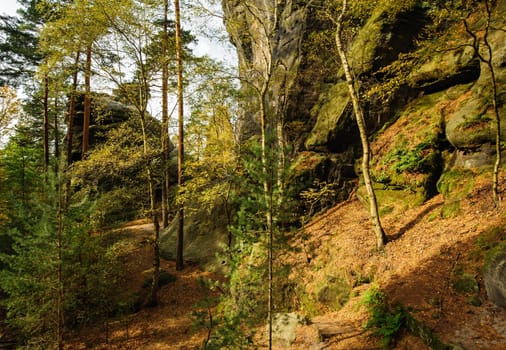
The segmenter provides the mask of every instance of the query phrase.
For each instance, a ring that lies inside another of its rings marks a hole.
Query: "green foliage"
[[[234,134],[233,119],[235,113],[237,92],[235,86],[227,79],[222,76],[227,73],[223,67],[215,62],[207,60],[199,63],[207,67],[198,69],[203,77],[198,90],[189,99],[192,109],[192,114],[185,131],[186,147],[185,173],[186,179],[184,186],[179,191],[179,200],[185,203],[188,209],[200,209],[205,207],[210,213],[219,200],[227,205],[229,200],[231,179],[237,166],[237,154],[238,144]],[[198,202],[198,208],[191,207]]]
[[[464,272],[457,274],[453,281],[453,288],[458,292],[463,294],[474,293],[479,292],[479,287],[474,274]]]
[[[405,326],[406,318],[406,313],[403,308],[399,306],[392,309],[390,309],[387,303],[385,293],[380,290],[376,287],[372,287],[365,292],[361,302],[366,308],[370,315],[370,318],[365,325],[365,329],[372,329],[374,335],[381,337],[381,343],[384,348],[389,348],[401,330]]]
[[[120,187],[104,193],[98,197],[93,206],[93,211],[90,216],[90,224],[94,227],[101,227],[114,225],[139,217],[140,212],[139,203],[139,192],[137,188]]]
[[[460,212],[460,202],[470,193],[474,186],[475,180],[475,172],[469,169],[463,169],[455,168],[443,173],[437,184],[437,188],[440,193],[442,193],[445,198],[445,202],[441,210],[441,216],[445,218],[452,217]]]
[[[64,296],[62,303],[65,325],[67,329],[81,326],[119,312],[121,307],[117,299],[119,287],[124,282],[125,270],[118,251],[99,236],[90,235],[90,228],[87,224],[88,206],[84,203],[72,206],[63,219],[63,228],[60,239],[58,235],[55,198],[47,191],[47,202],[41,203],[42,216],[37,224],[32,226],[28,232],[22,235],[13,230],[9,236],[12,241],[13,251],[2,254],[1,259],[5,267],[0,272],[0,287],[5,295],[2,305],[7,311],[7,323],[15,327],[23,337],[22,341],[27,344],[37,343],[40,348],[49,348],[56,337],[58,297],[58,290],[62,287]],[[57,272],[61,262],[61,284]],[[61,261],[58,248],[61,241]]]
[[[213,318],[215,326],[206,348],[215,349],[234,349],[251,347],[255,328],[265,321],[268,313],[267,307],[268,293],[268,225],[266,219],[269,209],[274,213],[273,234],[273,246],[274,254],[282,249],[286,249],[285,239],[281,232],[281,226],[291,220],[290,206],[285,189],[279,187],[279,183],[270,177],[277,173],[284,179],[284,169],[278,169],[278,149],[269,149],[267,155],[268,173],[264,171],[262,161],[262,150],[258,142],[252,141],[244,149],[241,166],[234,180],[234,189],[231,199],[238,207],[233,224],[230,228],[233,236],[232,245],[222,253],[229,268],[229,282],[223,291],[217,311]],[[293,290],[287,280],[289,272],[275,258],[273,285],[280,286],[281,291],[274,290],[275,312],[282,306],[289,308]],[[267,197],[264,186],[266,181],[272,188]],[[279,303],[282,294],[287,299]],[[268,144],[273,140],[268,138]],[[272,198],[272,202],[266,201]]]
[[[430,141],[425,141],[418,144],[412,149],[408,149],[407,141],[402,143],[396,147],[388,154],[384,157],[384,162],[391,164],[392,168],[398,173],[406,171],[411,173],[418,172],[427,172],[432,164],[432,159],[433,153],[428,151],[432,146],[432,142]]]
[[[489,250],[496,246],[500,243],[506,239],[504,228],[495,226],[484,231],[477,239],[475,244],[478,249],[485,250]]]
[[[107,131],[104,136],[105,142],[90,151],[87,158],[73,164],[70,173],[72,187],[77,190],[72,195],[73,202],[84,202],[93,203],[90,213],[91,225],[95,228],[109,226],[133,219],[142,214],[149,202],[146,197],[147,189],[146,173],[145,169],[146,161],[142,151],[142,132],[134,116],[119,125]],[[147,124],[147,129],[150,146],[147,157],[157,159],[156,148],[159,143],[159,135],[160,131],[157,122],[150,120]]]
[[[471,255],[475,257],[475,259],[479,260],[484,259],[484,269],[487,269],[494,257],[506,251],[506,232],[504,227],[500,226],[492,226],[487,229],[480,234],[476,240],[474,248]]]
[[[314,213],[328,208],[335,203],[339,188],[339,184],[334,182],[330,183],[326,182],[322,182],[318,180],[315,180],[312,187],[300,193],[301,198],[305,203],[307,208],[307,216],[310,218]]]
[[[347,302],[350,296],[351,288],[347,280],[343,277],[328,277],[326,280],[324,285],[318,290],[317,295],[318,301],[323,304],[329,306],[333,310],[337,311]]]

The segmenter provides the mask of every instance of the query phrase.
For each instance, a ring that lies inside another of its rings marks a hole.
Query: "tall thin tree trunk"
[[[74,65],[73,77],[72,86],[69,104],[69,108],[67,126],[67,158],[66,163],[68,167],[72,162],[73,140],[73,131],[74,121],[76,110],[76,97],[78,81],[78,77],[80,56],[80,52],[77,50]]]
[[[495,138],[496,159],[494,164],[493,177],[493,200],[497,208],[501,205],[501,201],[499,185],[499,175],[501,160],[501,120],[499,112],[498,103],[497,81],[496,80],[495,70],[493,66],[493,52],[492,47],[488,39],[491,21],[492,11],[488,0],[486,0],[485,4],[487,15],[487,20],[484,37],[484,43],[488,53],[488,59],[484,60],[488,67],[491,75],[493,99],[492,98],[495,121],[497,128]]]
[[[55,97],[54,104],[54,125],[53,123],[54,131],[54,156],[56,161],[55,162],[54,168],[55,174],[59,174],[60,149],[59,141],[59,132],[58,111],[58,99],[59,98]]]
[[[57,252],[58,256],[57,271],[57,280],[58,285],[57,298],[57,342],[58,350],[64,350],[63,336],[64,326],[63,303],[63,277],[62,273],[63,245],[63,200],[61,190],[61,181],[59,181],[58,184],[57,194],[58,198],[58,215],[57,238]]]
[[[78,50],[75,58],[72,85],[70,96],[68,115],[66,140],[67,144],[66,155],[66,167],[65,172],[69,168],[72,162],[73,142],[73,134],[74,120],[76,112],[76,96],[77,92],[78,78],[80,55],[80,51]],[[70,178],[66,177],[65,182],[63,205],[64,209],[68,207],[70,193]]]
[[[161,201],[162,227],[165,228],[168,226],[169,218],[169,179],[168,172],[169,150],[168,118],[168,66],[167,62],[168,50],[168,0],[164,0],[164,18],[163,27],[162,50],[162,115],[161,130],[162,158],[162,197]]]
[[[148,140],[146,128],[145,111],[140,111],[141,126],[143,141],[143,154],[146,159],[147,174],[148,182],[148,192],[150,203],[150,212],[154,227],[153,252],[153,260],[152,264],[153,268],[153,276],[151,290],[145,305],[148,306],[156,306],[158,303],[158,290],[160,270],[160,250],[159,246],[160,234],[160,227],[156,208],[155,187],[155,183],[153,173],[151,167],[151,162],[148,158]]]
[[[47,75],[43,79],[44,88],[43,86],[44,91],[43,96],[43,150],[44,154],[43,155],[44,159],[43,162],[44,182],[47,186],[48,179],[49,163],[50,156],[49,158],[49,79]]]
[[[86,49],[85,79],[85,85],[84,108],[83,128],[82,143],[82,159],[85,159],[88,150],[89,140],[89,132],[91,116],[91,68],[92,50],[92,46],[93,45],[89,44]]]
[[[351,74],[349,64],[341,40],[342,26],[343,18],[347,8],[347,0],[344,0],[341,13],[337,20],[337,24],[335,39],[338,52],[345,75],[359,131],[362,145],[362,167],[364,182],[367,192],[369,200],[370,217],[372,222],[376,238],[376,246],[378,250],[382,250],[386,242],[386,236],[382,227],[379,214],[377,202],[370,175],[370,149],[367,132],[365,120],[362,109],[359,102],[359,96],[354,84],[354,80]]]
[[[493,106],[496,123],[497,127],[496,134],[495,146],[496,152],[496,158],[494,166],[493,177],[493,200],[497,208],[501,205],[501,201],[499,185],[499,176],[501,160],[501,121],[499,113],[498,105],[497,100],[498,102],[497,84],[494,70],[492,66],[492,62],[490,60],[489,67],[492,76],[493,96]]]
[[[180,189],[183,184],[183,173],[184,151],[184,120],[183,97],[183,75],[182,52],[182,37],[181,30],[180,7],[179,0],[174,0],[175,12],[175,23],[177,74],[178,115],[178,185]],[[178,213],[177,249],[176,260],[176,270],[182,270],[184,267],[183,249],[184,245],[184,204],[180,202]]]

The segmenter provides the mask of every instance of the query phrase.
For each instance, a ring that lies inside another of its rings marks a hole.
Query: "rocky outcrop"
[[[448,111],[446,127],[446,136],[457,151],[456,164],[467,167],[474,167],[493,164],[495,157],[494,147],[497,127],[493,110],[493,95],[491,87],[491,72],[486,64],[478,61],[480,75],[460,96],[455,96],[455,102]],[[501,115],[501,129],[502,141],[506,140],[506,118],[504,114],[504,102],[506,95],[505,85],[506,81],[506,72],[505,68],[506,56],[506,50],[504,44],[506,40],[506,33],[502,31],[495,31],[490,34],[489,42],[492,48],[494,60],[493,65],[497,83],[500,115]],[[474,65],[475,58],[468,63]]]
[[[358,83],[362,83],[364,91],[374,83],[387,83],[389,79],[405,79],[405,83],[397,86],[384,86],[393,93],[386,101],[373,97],[364,99],[369,128],[372,133],[404,114],[412,114],[410,104],[420,100],[424,96],[445,91],[447,97],[437,98],[445,129],[444,133],[457,154],[455,164],[469,166],[489,164],[494,155],[488,146],[494,142],[494,123],[490,113],[490,76],[486,66],[480,62],[471,46],[472,38],[465,33],[452,33],[463,29],[448,22],[438,28],[450,44],[437,49],[431,40],[424,42],[434,9],[425,3],[410,1],[403,3],[380,1],[375,7],[363,7],[361,16],[368,15],[354,20],[363,22],[348,33],[353,39],[348,45],[348,54]],[[331,19],[309,3],[295,0],[280,2],[274,7],[275,2],[224,0],[223,5],[230,36],[238,52],[240,73],[247,82],[243,89],[269,79],[267,101],[271,112],[283,115],[287,143],[294,146],[295,159],[306,151],[315,152],[334,160],[339,153],[348,157],[338,157],[349,165],[357,155],[358,135],[345,85],[334,48],[334,25]],[[490,35],[499,88],[504,86],[504,68],[506,64],[505,32],[494,30]],[[258,129],[258,106],[253,97],[243,103],[244,134],[250,135]],[[334,181],[333,175],[343,164],[335,164],[336,168],[321,175],[323,181]],[[493,25],[499,28],[503,20],[497,15]],[[504,2],[497,2],[498,12],[504,6]],[[412,60],[410,68],[406,68],[406,60]],[[504,91],[500,91],[500,99],[504,101]]]
[[[227,26],[231,39],[238,52],[240,73],[244,82],[243,89],[248,97],[243,102],[242,133],[247,136],[257,131],[259,122],[258,108],[259,90],[264,83],[268,85],[266,93],[268,97],[266,102],[269,113],[284,114],[291,97],[291,92],[298,74],[298,70],[301,60],[300,52],[307,19],[307,2],[299,0],[290,0],[283,2],[283,5],[275,6],[274,2],[255,0],[246,2],[235,0],[223,0],[223,7]]]
[[[91,104],[92,105],[90,122],[89,145],[90,149],[105,142],[107,131],[119,126],[124,122],[128,120],[132,114],[132,108],[116,101],[113,97],[105,94],[93,94]],[[76,100],[76,111],[73,122],[73,143],[72,162],[82,160],[81,150],[84,114],[84,94],[79,94]]]
[[[490,301],[499,306],[506,307],[506,250],[504,248],[494,253],[485,269],[484,277],[484,281],[488,297]]]
[[[472,38],[463,31],[460,20],[454,23],[441,18],[438,26],[431,27],[432,13],[437,10],[432,3],[411,0],[400,3],[383,0],[372,6],[364,4],[359,16],[351,18],[354,26],[346,32],[348,54],[358,85],[361,89],[368,127],[374,142],[372,153],[373,176],[383,210],[414,205],[437,193],[436,185],[443,171],[456,167],[480,167],[492,164],[495,157],[494,141],[495,129],[491,106],[490,71],[479,59],[470,45]],[[325,11],[320,11],[323,3],[298,0],[275,1],[253,0],[223,0],[222,4],[230,39],[237,49],[243,96],[241,103],[240,127],[243,140],[259,133],[259,98],[263,98],[268,113],[280,116],[283,120],[286,142],[291,148],[290,186],[299,192],[309,189],[317,193],[321,184],[334,184],[331,198],[324,198],[329,203],[344,200],[356,185],[361,169],[355,164],[360,152],[359,136],[343,76],[334,48],[334,24]],[[222,212],[209,214],[201,211],[188,221],[187,255],[190,259],[211,261],[218,240],[227,241],[225,225],[215,226],[218,220],[226,221]],[[489,39],[494,53],[494,66],[499,89],[500,112],[503,116],[506,97],[506,33],[500,30],[491,30]],[[170,230],[163,240],[168,250],[174,243],[174,232]],[[504,19],[497,14],[493,21],[493,28],[504,28]],[[506,8],[506,0],[497,1],[495,12],[499,14]],[[309,211],[299,195],[299,211]],[[195,247],[213,247],[207,251],[192,248],[193,242],[199,242]],[[506,136],[506,119],[502,124],[502,133]],[[445,43],[434,42],[439,36],[444,37]],[[164,250],[167,258],[173,257],[172,251]],[[441,31],[430,38],[429,31]],[[265,95],[259,96],[261,87],[265,87]],[[391,125],[395,127],[396,132],[388,132]],[[207,221],[208,216],[222,219]],[[311,210],[326,208],[322,205]]]
[[[230,238],[227,228],[228,223],[227,216],[227,212],[228,208],[222,203],[217,203],[214,207],[209,210],[206,208],[202,208],[186,210],[185,221],[184,257],[185,261],[197,263],[208,270],[221,271],[227,268],[224,260],[217,256],[217,252],[221,252],[227,245]],[[178,220],[176,219],[161,233],[160,244],[161,253],[162,257],[168,260],[176,260],[176,255]]]

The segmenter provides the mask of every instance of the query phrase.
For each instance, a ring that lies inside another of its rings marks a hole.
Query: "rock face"
[[[495,153],[492,146],[496,129],[491,107],[490,73],[486,65],[478,59],[470,44],[473,40],[460,26],[446,23],[447,29],[438,28],[454,49],[442,44],[442,50],[432,47],[433,42],[425,34],[433,23],[435,7],[418,1],[408,1],[402,4],[384,0],[373,6],[364,5],[356,26],[349,32],[348,55],[357,81],[364,93],[364,107],[369,129],[372,135],[386,124],[400,119],[418,117],[412,105],[418,105],[438,117],[425,120],[433,124],[433,135],[414,144],[399,139],[398,134],[391,138],[390,153],[377,150],[376,158],[379,163],[389,163],[391,168],[376,176],[392,178],[392,168],[419,152],[422,158],[427,158],[427,153],[433,153],[431,166],[413,170],[430,180],[416,180],[414,186],[426,193],[435,192],[434,185],[443,168],[453,165],[471,167],[493,164]],[[334,23],[311,2],[304,1],[222,0],[229,35],[238,52],[240,73],[246,82],[243,90],[248,90],[248,85],[259,85],[268,78],[267,100],[271,112],[282,115],[287,143],[294,146],[295,163],[308,165],[306,169],[297,169],[293,179],[307,178],[306,174],[317,174],[319,180],[340,183],[345,192],[351,187],[344,185],[358,175],[347,172],[359,153],[358,134],[345,84],[334,47]],[[492,30],[489,37],[494,55],[494,67],[498,84],[502,113],[505,93],[506,35],[502,30]],[[258,106],[252,97],[243,102],[243,133],[246,138],[258,130]],[[296,159],[316,152],[329,164],[324,171],[313,171],[322,162],[306,162]],[[443,164],[444,160],[440,155],[444,150],[453,153],[452,164]],[[492,25],[499,29],[504,22],[500,15],[495,15]],[[412,177],[398,180],[401,186],[412,183]],[[505,1],[498,1],[495,13],[500,14]],[[403,148],[405,152],[394,152],[393,144]],[[396,178],[402,177],[405,172],[400,166],[399,170]],[[502,122],[501,130],[506,136],[506,122]],[[311,185],[313,178],[302,184],[303,188]],[[426,103],[432,103],[431,109],[427,108]]]
[[[369,132],[374,142],[372,149],[372,174],[382,210],[393,210],[398,207],[405,208],[419,203],[437,193],[437,183],[444,171],[457,167],[473,168],[492,165],[495,158],[495,124],[492,106],[491,76],[487,65],[480,61],[471,46],[472,38],[463,28],[461,20],[449,21],[444,14],[438,16],[437,2],[380,0],[375,2],[354,2],[355,16],[351,15],[345,31],[346,46],[357,85],[360,89]],[[225,22],[232,42],[237,48],[243,95],[241,102],[240,128],[243,141],[260,132],[260,100],[264,102],[266,113],[275,115],[282,119],[286,144],[291,146],[290,160],[292,165],[289,185],[298,192],[309,189],[323,194],[321,184],[333,184],[333,197],[324,199],[330,203],[346,199],[357,183],[361,170],[356,164],[360,151],[359,136],[335,46],[335,24],[321,7],[332,2],[297,0],[222,0]],[[497,81],[500,114],[504,117],[504,102],[506,98],[506,34],[503,30],[491,29],[489,38],[493,53],[493,65]],[[495,1],[491,28],[505,27],[506,0]],[[476,33],[483,33],[484,21],[476,21],[471,24]],[[199,228],[199,219],[192,232],[198,238],[206,230],[205,225]],[[299,212],[309,212],[309,207],[300,200]],[[506,136],[506,118],[501,124],[501,132]],[[484,18],[484,12],[469,17],[476,19]],[[217,227],[217,236],[224,236]],[[397,132],[389,131],[392,124]],[[482,46],[480,54],[487,55]]]
[[[283,313],[279,314],[273,314],[273,326],[272,324],[273,331],[273,341],[278,345],[288,349],[295,339],[296,334],[295,333],[297,327],[304,322],[304,318],[300,316],[295,313]]]
[[[484,275],[484,281],[488,297],[490,301],[499,306],[506,307],[506,250],[502,250],[494,255],[486,268]]]
[[[105,142],[105,135],[108,130],[118,127],[122,123],[128,120],[132,113],[131,108],[118,102],[114,101],[113,97],[105,94],[94,94],[92,97],[92,105],[90,123],[89,146],[91,149],[95,146]],[[72,161],[78,161],[82,159],[81,151],[84,113],[84,94],[79,94],[76,100],[76,112],[73,123],[73,146]]]

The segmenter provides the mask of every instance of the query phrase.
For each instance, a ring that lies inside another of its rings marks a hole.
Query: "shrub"
[[[381,337],[381,343],[384,348],[388,348],[404,326],[406,321],[406,313],[402,307],[398,306],[391,310],[386,301],[386,294],[376,287],[372,287],[364,293],[361,304],[365,306],[370,315],[370,319],[366,323],[364,327],[371,330],[375,336]]]

